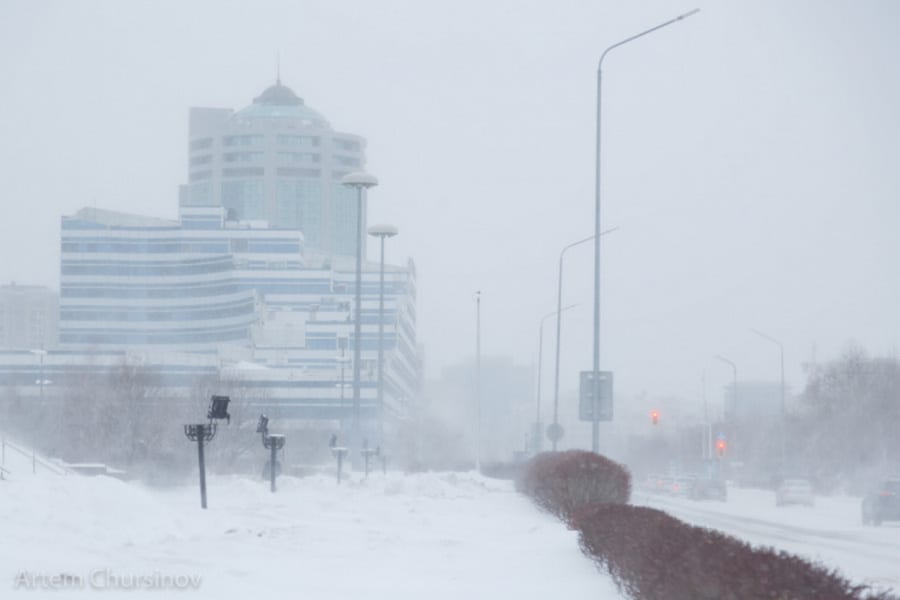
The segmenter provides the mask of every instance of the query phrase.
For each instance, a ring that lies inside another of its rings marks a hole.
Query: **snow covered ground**
[[[851,581],[900,591],[900,522],[887,522],[879,527],[862,526],[859,497],[816,497],[814,507],[794,506],[775,507],[774,492],[754,489],[744,489],[731,487],[727,502],[706,501],[698,502],[682,498],[636,492],[632,502],[660,509],[691,524],[717,529],[755,545],[763,545],[785,550],[838,570]]]
[[[333,477],[280,478],[278,493],[269,493],[267,481],[234,477],[210,477],[208,481],[209,510],[200,510],[198,485],[161,491],[105,477],[30,475],[30,471],[0,483],[0,598],[74,598],[134,596],[127,586],[171,590],[185,587],[184,597],[260,599],[270,593],[286,598],[429,598],[603,599],[620,597],[611,581],[579,552],[576,534],[552,517],[539,512],[508,483],[466,474],[372,475],[368,481],[355,480],[337,486]]]

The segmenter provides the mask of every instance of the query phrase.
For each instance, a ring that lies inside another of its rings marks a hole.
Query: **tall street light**
[[[540,321],[539,334],[539,345],[537,375],[536,414],[536,431],[535,448],[536,452],[540,452],[542,447],[542,438],[543,434],[541,424],[541,395],[543,332],[545,321],[549,318],[558,315],[563,311],[568,310],[578,305],[576,303],[562,308],[558,307],[555,311],[549,313],[543,316]],[[554,436],[554,451],[556,442]],[[559,318],[557,318],[557,324],[559,323]],[[557,333],[559,329],[557,325]]]
[[[738,409],[738,373],[736,364],[728,358],[721,355],[716,355],[715,358],[727,364],[732,368],[733,374],[733,394],[735,407],[735,411],[739,410]]]
[[[778,346],[780,353],[780,372],[781,380],[780,384],[781,400],[781,425],[780,429],[781,457],[780,456],[781,463],[782,475],[783,477],[786,461],[786,407],[785,396],[786,392],[784,362],[784,346],[780,341],[765,333],[751,327],[751,332],[761,337]]]
[[[476,471],[480,473],[481,469],[481,441],[482,425],[481,386],[481,346],[480,309],[481,291],[478,290],[475,297],[476,301],[476,466]]]
[[[380,261],[379,306],[378,371],[378,420],[379,445],[384,446],[383,432],[384,422],[384,299],[384,249],[385,239],[396,236],[398,232],[397,228],[391,225],[382,224],[373,226],[368,229],[368,235],[380,238]]]
[[[375,186],[379,183],[374,176],[363,172],[353,172],[344,176],[341,181],[342,185],[356,189],[357,195],[356,267],[355,278],[355,305],[356,313],[354,321],[353,395],[353,407],[351,439],[351,461],[355,457],[360,435],[360,394],[361,330],[361,281],[362,259],[363,223],[364,194],[367,189]]]
[[[558,414],[559,392],[560,345],[561,343],[561,319],[557,319],[555,362],[554,385],[553,424],[554,431],[559,431]],[[559,259],[558,280],[558,292],[557,313],[561,312],[563,268],[563,261],[566,251],[574,247],[587,242],[593,240],[595,236],[591,236],[567,245],[561,250]],[[559,439],[555,435],[552,440],[552,449],[555,453]],[[600,236],[616,231],[619,227],[615,227],[601,232]]]
[[[611,45],[602,53],[598,62],[597,77],[596,130],[595,198],[594,260],[594,299],[593,322],[593,384],[592,451],[596,453],[599,449],[599,407],[600,351],[599,343],[600,335],[600,246],[601,224],[601,107],[602,73],[602,64],[606,56],[611,50],[698,13],[700,9],[695,9],[673,19]]]

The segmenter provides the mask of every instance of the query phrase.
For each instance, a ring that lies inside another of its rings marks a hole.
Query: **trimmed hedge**
[[[635,600],[899,600],[888,592],[868,592],[867,586],[854,585],[835,571],[785,552],[767,548],[756,548],[724,533],[687,524],[659,510],[627,505],[631,489],[630,475],[624,467],[603,457],[584,450],[541,454],[529,461],[517,482],[517,489],[530,497],[540,507],[567,521],[570,527],[579,531],[582,550],[610,573],[623,593]]]
[[[598,503],[628,503],[631,491],[631,477],[626,468],[602,456],[587,451],[572,450],[563,452],[539,454],[530,461],[517,481],[517,489],[532,498],[537,505],[563,519],[567,519],[577,510],[588,505]]]
[[[643,600],[742,600],[770,599],[785,600],[833,600],[888,599],[894,597],[886,593],[864,595],[867,587],[854,585],[833,570],[809,562],[794,555],[769,548],[757,548],[723,533],[689,525],[659,510],[625,505],[603,504],[583,508],[570,518],[570,524],[579,531],[582,549],[611,574],[621,590],[632,598]]]

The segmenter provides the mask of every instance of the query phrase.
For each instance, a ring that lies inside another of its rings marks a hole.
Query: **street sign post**
[[[547,427],[546,432],[547,438],[552,442],[559,442],[562,438],[564,434],[564,430],[562,426],[556,423],[552,423]]]
[[[600,371],[597,389],[599,390],[597,421],[611,421],[613,417],[613,373],[608,371]],[[579,420],[590,422],[594,421],[593,409],[594,405],[593,395],[594,391],[593,371],[583,371],[580,373]]]

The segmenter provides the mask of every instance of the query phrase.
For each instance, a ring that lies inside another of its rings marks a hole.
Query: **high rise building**
[[[311,108],[279,80],[254,99],[251,105],[239,110],[216,108],[191,108],[189,116],[189,182],[180,188],[180,206],[223,206],[229,219],[244,221],[267,221],[269,228],[299,230],[303,232],[307,248],[328,255],[354,256],[356,247],[357,198],[354,191],[341,185],[341,178],[349,172],[362,170],[365,164],[365,141],[362,137],[336,131],[321,114]]]

